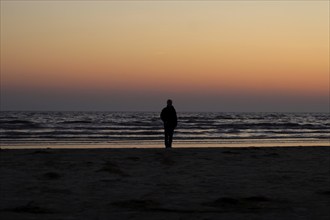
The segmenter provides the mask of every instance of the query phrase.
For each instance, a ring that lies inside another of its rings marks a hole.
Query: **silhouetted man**
[[[162,120],[164,124],[165,138],[165,147],[167,148],[171,148],[172,146],[172,142],[174,130],[176,128],[177,124],[177,118],[176,111],[172,104],[172,100],[168,99],[170,100],[167,100],[167,107],[163,108],[163,109],[161,113],[161,120]]]

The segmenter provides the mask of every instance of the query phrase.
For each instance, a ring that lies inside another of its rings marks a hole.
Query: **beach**
[[[244,148],[184,148],[162,149],[151,148],[111,149],[0,149],[0,218],[4,220],[41,219],[232,219],[330,219],[330,147],[246,147]]]

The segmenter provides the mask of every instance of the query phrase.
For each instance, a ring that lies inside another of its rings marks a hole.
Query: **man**
[[[177,118],[176,111],[172,104],[172,100],[168,99],[170,100],[167,100],[167,107],[163,108],[162,112],[161,113],[161,120],[162,120],[164,124],[165,138],[165,147],[167,148],[171,148],[172,146],[172,140],[175,127],[176,129],[177,123]]]

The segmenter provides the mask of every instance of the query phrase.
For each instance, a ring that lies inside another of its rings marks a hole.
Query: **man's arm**
[[[175,127],[177,127],[177,114],[175,108],[174,111],[174,117],[175,121],[174,119],[175,123]]]
[[[161,112],[160,117],[163,122],[164,122],[165,118],[164,120],[164,108]]]

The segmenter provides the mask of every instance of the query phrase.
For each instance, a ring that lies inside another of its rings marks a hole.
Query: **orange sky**
[[[78,92],[86,90],[104,93],[114,91],[167,93],[182,95],[196,93],[213,95],[220,94],[281,94],[322,97],[329,97],[329,1],[179,1],[69,1],[1,1],[1,85],[5,91],[19,91],[30,90],[39,91],[50,90],[55,92],[61,90]]]

